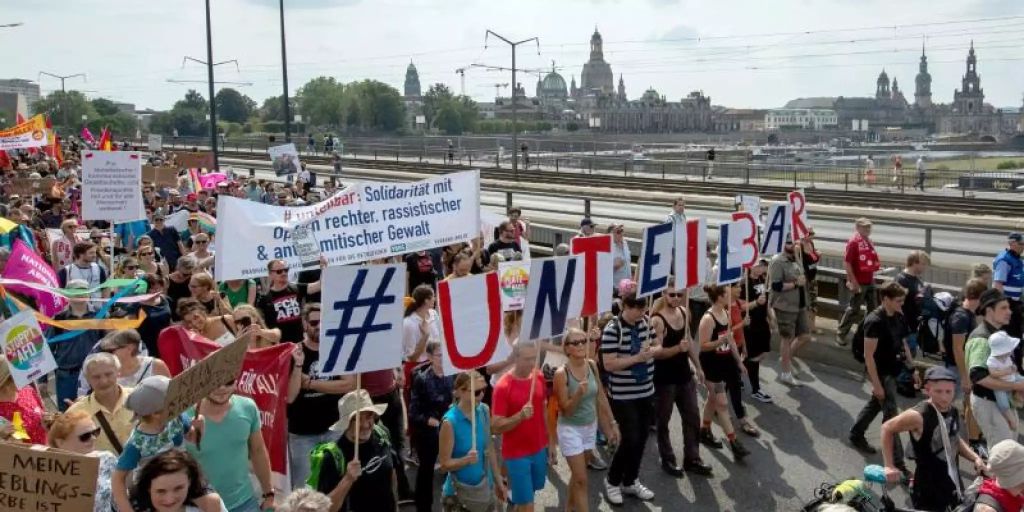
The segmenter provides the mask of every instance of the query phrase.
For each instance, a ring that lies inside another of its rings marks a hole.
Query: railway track
[[[755,194],[767,200],[785,200],[786,194],[793,188],[784,186],[676,179],[666,179],[606,174],[588,174],[573,172],[522,170],[516,175],[510,169],[479,166],[449,166],[427,163],[346,158],[343,165],[361,168],[437,174],[475,168],[480,169],[482,178],[488,179],[581,186],[612,187],[629,190],[656,190],[660,192],[730,196],[741,194]],[[805,188],[805,195],[809,202],[857,207],[872,207],[919,212],[930,212],[970,215],[977,214],[994,215],[1012,218],[1024,216],[1024,201],[999,199],[903,194],[882,191],[843,191],[824,188]],[[303,155],[304,162],[330,166],[329,158]],[[248,152],[223,152],[223,157],[252,159],[259,156]]]

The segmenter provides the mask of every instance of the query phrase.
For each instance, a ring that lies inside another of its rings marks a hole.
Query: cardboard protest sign
[[[25,196],[29,196],[39,194],[49,196],[54,186],[58,182],[53,178],[17,178],[12,180],[9,187],[10,193]]]
[[[115,151],[84,151],[82,155],[82,220],[102,220],[114,222],[127,222],[146,218],[141,190],[142,186],[141,161],[139,152]]]
[[[758,225],[761,225],[762,220],[761,213],[761,199],[759,196],[749,195],[737,195],[735,198],[735,203],[740,206],[742,206],[742,211],[744,211],[752,214]]]
[[[213,169],[213,158],[212,153],[203,151],[205,152],[182,152],[176,153],[176,164],[178,168],[182,168],[189,169],[193,168],[206,169]]]
[[[772,206],[769,211],[766,221],[763,240],[761,246],[761,253],[765,256],[771,256],[782,252],[786,238],[789,232],[791,220],[790,215],[790,206],[786,203],[781,203]]]
[[[450,375],[466,370],[478,368],[507,359],[512,349],[504,334],[501,293],[497,272],[488,273],[438,282],[438,306],[443,336],[442,359],[443,373]]]
[[[674,240],[673,233],[674,222],[665,223],[649,226],[644,229],[642,248],[638,264],[637,297],[642,298],[661,291],[667,287],[669,277],[672,270],[672,256]]]
[[[219,387],[237,378],[240,372],[245,354],[248,347],[248,339],[241,338],[214,352],[191,367],[174,377],[169,384],[165,405],[170,418],[178,415]]]
[[[0,495],[0,509],[8,511],[29,512],[76,512],[93,510],[99,467],[99,458],[54,449],[38,450],[26,445],[10,443],[0,443]]]
[[[787,197],[790,208],[791,220],[791,235],[794,242],[798,242],[809,234],[809,223],[806,208],[806,202],[805,195],[802,189],[795,191],[789,192]]]
[[[527,296],[519,339],[524,340],[532,340],[555,337],[564,333],[569,319],[581,317],[583,300],[584,264],[581,256],[565,256],[561,257],[539,259],[531,261],[530,278],[527,289]]]
[[[502,311],[512,311],[521,310],[524,306],[526,298],[526,291],[529,280],[529,271],[530,265],[528,261],[504,261],[499,263],[497,271],[501,294]]]
[[[467,171],[434,177],[414,182],[356,182],[320,203],[304,206],[287,207],[263,204],[221,194],[217,206],[217,223],[223,226],[245,226],[232,232],[230,237],[216,237],[215,266],[218,280],[243,279],[266,276],[268,259],[282,259],[295,269],[301,263],[291,239],[292,227],[308,223],[316,234],[320,251],[330,265],[341,265],[388,257],[471,240],[480,233],[479,171]]]
[[[689,219],[683,224],[674,226],[674,272],[676,289],[685,289],[704,284],[707,279],[708,266],[707,255],[707,231],[705,218]]]
[[[319,243],[316,238],[312,227],[308,224],[300,224],[292,228],[291,237],[295,252],[300,261],[302,269],[317,267],[319,265],[320,253]]]
[[[320,333],[320,375],[342,375],[401,367],[403,359],[401,344],[404,313],[403,297],[406,293],[406,264],[327,267],[322,273],[322,303]]]
[[[178,169],[172,166],[164,166],[160,167],[148,165],[142,165],[142,181],[152,183],[158,186],[175,187],[178,181]]]
[[[268,153],[271,159],[271,166],[274,171],[276,176],[283,176],[293,174],[297,174],[301,169],[301,164],[298,152],[294,143],[289,143],[268,148]]]
[[[148,134],[147,149],[150,151],[162,151],[162,134]]]
[[[722,285],[731,284],[740,280],[742,276],[742,269],[756,262],[758,251],[758,247],[756,239],[756,228],[751,216],[744,212],[740,212],[744,218],[722,223],[719,230],[719,250],[717,284]]]
[[[18,388],[22,388],[50,372],[56,370],[57,366],[53,356],[32,311],[27,309],[12,316],[0,325],[0,341],[3,345],[3,351],[9,365],[12,378]]]

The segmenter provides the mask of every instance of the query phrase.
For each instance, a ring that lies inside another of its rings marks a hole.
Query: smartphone
[[[244,317],[238,320],[237,324],[244,328],[248,327],[253,324],[251,318],[247,317]]]

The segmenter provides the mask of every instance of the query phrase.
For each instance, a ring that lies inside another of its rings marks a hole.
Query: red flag
[[[12,167],[12,163],[6,151],[0,150],[0,170],[4,170]]]
[[[53,132],[49,130],[50,145],[46,146],[46,154],[55,159],[58,165],[62,165],[63,161],[62,149],[59,137]]]
[[[51,129],[52,131],[53,126],[51,118],[48,116],[46,116],[45,119],[45,125],[47,129]]]
[[[21,113],[17,113],[16,116],[16,124],[22,124],[26,122],[25,118]]]
[[[98,149],[102,151],[113,151],[112,143],[111,134],[108,128],[104,127],[101,132],[100,138],[98,144]]]

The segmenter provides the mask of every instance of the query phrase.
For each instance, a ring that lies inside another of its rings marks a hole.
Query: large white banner
[[[319,348],[320,374],[325,375],[337,375],[361,373],[399,367],[402,362],[401,344],[404,310],[403,298],[406,292],[405,264],[345,266],[328,267],[322,274],[323,289]]]
[[[146,218],[142,199],[142,161],[138,152],[116,151],[83,151],[82,156],[82,219],[87,221],[92,220],[102,220],[114,222],[128,222]]]
[[[479,172],[475,170],[443,175],[412,183],[376,182],[355,182],[326,200],[311,206],[289,207],[266,205],[224,195],[219,197],[217,221],[221,230],[230,229],[230,235],[216,237],[216,270],[218,281],[267,276],[267,262],[280,258],[297,268],[301,263],[291,239],[292,230],[297,224],[308,223],[320,245],[320,252],[330,266],[354,263],[469,241],[479,233]]]

